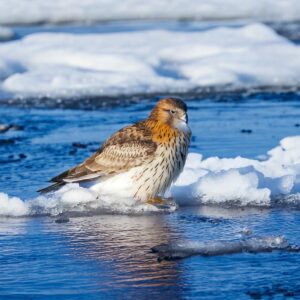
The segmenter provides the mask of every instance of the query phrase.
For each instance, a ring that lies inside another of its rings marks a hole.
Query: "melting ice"
[[[300,136],[293,136],[282,139],[279,145],[268,152],[264,160],[257,160],[238,157],[229,159],[225,158],[213,157],[203,159],[201,154],[193,153],[189,154],[186,165],[181,175],[171,188],[168,196],[172,196],[178,205],[198,205],[205,204],[235,206],[250,206],[271,207],[276,205],[300,207]],[[159,211],[158,208],[148,205],[138,205],[131,199],[108,199],[87,188],[81,187],[77,184],[68,184],[58,191],[48,195],[43,195],[24,201],[16,197],[11,197],[4,193],[0,193],[0,215],[9,216],[18,216],[42,214],[56,215],[68,212],[89,212],[106,211],[120,213],[141,213],[149,211]],[[172,205],[171,210],[177,208]]]
[[[187,241],[185,242],[176,242],[168,244],[164,244],[156,246],[151,249],[153,252],[158,254],[158,260],[167,260],[183,258],[195,255],[211,256],[240,253],[245,252],[257,253],[260,252],[269,252],[274,250],[289,251],[300,251],[299,247],[291,245],[288,242],[283,236],[268,236],[266,237],[253,237],[245,239],[226,241],[218,241],[196,242]]]

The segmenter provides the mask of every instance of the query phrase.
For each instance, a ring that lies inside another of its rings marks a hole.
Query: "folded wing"
[[[134,167],[140,166],[144,163],[153,159],[157,146],[156,142],[153,142],[151,132],[146,126],[145,122],[140,122],[134,125],[126,127],[117,132],[106,141],[100,149],[89,158],[79,165],[66,171],[51,179],[54,183],[53,187],[59,187],[65,183],[72,182],[90,181],[105,176],[110,176],[125,172]],[[51,190],[51,187],[40,190],[42,192],[47,192]]]

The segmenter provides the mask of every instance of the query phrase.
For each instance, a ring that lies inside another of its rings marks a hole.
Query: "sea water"
[[[234,298],[245,299],[300,297],[300,254],[290,249],[299,243],[300,214],[298,209],[289,206],[273,207],[253,207],[205,205],[179,207],[175,212],[126,214],[88,210],[83,214],[66,215],[60,222],[55,214],[0,218],[0,264],[1,268],[0,285],[0,298],[5,299],[148,299],[152,297],[156,299],[230,299]],[[99,108],[95,110],[0,107],[1,123],[19,125],[0,135],[0,191],[25,202],[38,196],[36,190],[45,186],[52,176],[78,163],[95,151],[104,140],[118,128],[146,117],[156,101],[152,100],[128,105],[112,105],[108,108]],[[278,93],[262,92],[258,93],[228,95],[222,99],[212,95],[195,100],[186,99],[189,109],[190,125],[193,135],[190,151],[202,154],[205,159],[214,156],[232,158],[238,155],[252,159],[259,160],[284,137],[300,135],[299,118],[300,112],[299,97],[297,93]],[[192,256],[177,260],[162,260],[150,249],[161,244],[168,245],[183,245],[185,250],[193,249]],[[208,253],[211,248],[216,252]]]

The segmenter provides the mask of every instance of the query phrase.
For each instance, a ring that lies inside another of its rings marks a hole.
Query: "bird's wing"
[[[89,158],[79,165],[66,171],[50,180],[54,182],[75,182],[91,180],[99,177],[117,174],[124,172],[134,167],[140,166],[143,163],[152,159],[156,150],[157,144],[152,139],[151,131],[146,127],[144,122],[141,122],[134,125],[126,127],[117,132],[107,140],[99,150]]]

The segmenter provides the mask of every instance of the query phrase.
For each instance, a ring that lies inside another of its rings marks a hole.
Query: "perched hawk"
[[[152,111],[147,119],[130,126],[125,127],[114,134],[90,157],[80,164],[66,171],[51,179],[54,184],[39,191],[44,193],[56,190],[67,183],[76,183],[85,184],[89,182],[90,188],[96,190],[101,194],[109,195],[118,197],[124,196],[131,197],[138,201],[152,203],[157,202],[174,180],[178,177],[184,166],[187,155],[191,134],[190,128],[188,126],[187,108],[185,103],[181,100],[177,98],[166,98],[159,101]]]

